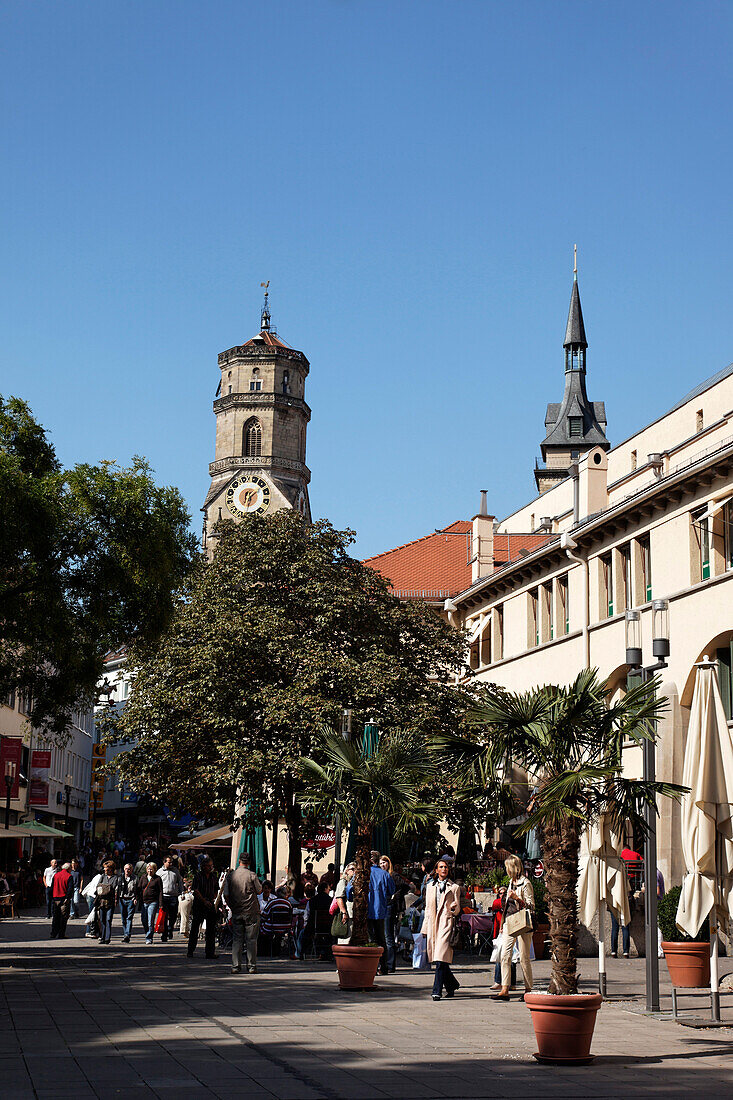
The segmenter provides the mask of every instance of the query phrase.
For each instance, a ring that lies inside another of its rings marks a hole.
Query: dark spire
[[[269,309],[269,280],[260,284],[265,289],[264,300],[264,304],[261,313],[261,331],[269,331],[271,327],[271,317]]]
[[[565,337],[563,347],[568,348],[579,348],[586,349],[588,345],[586,338],[577,280],[577,271],[573,283]]]

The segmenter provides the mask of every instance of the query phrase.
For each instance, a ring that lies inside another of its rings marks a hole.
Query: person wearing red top
[[[73,893],[73,881],[70,871],[70,863],[65,863],[60,871],[55,874],[52,886],[52,921],[50,938],[66,938],[66,929],[70,911],[71,897]]]

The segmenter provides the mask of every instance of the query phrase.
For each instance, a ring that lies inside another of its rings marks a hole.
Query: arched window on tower
[[[262,433],[260,423],[257,418],[252,418],[245,423],[243,430],[243,455],[249,457],[258,457],[262,455],[261,444]]]

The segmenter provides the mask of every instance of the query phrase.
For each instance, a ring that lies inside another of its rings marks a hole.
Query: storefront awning
[[[176,849],[191,849],[213,847],[231,848],[232,829],[226,825],[208,829],[185,841],[173,843],[168,847]]]

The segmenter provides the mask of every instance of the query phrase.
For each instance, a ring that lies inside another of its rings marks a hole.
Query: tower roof
[[[588,347],[586,338],[577,280],[577,275],[573,283],[565,338],[563,346],[567,348],[572,346],[584,348]]]

